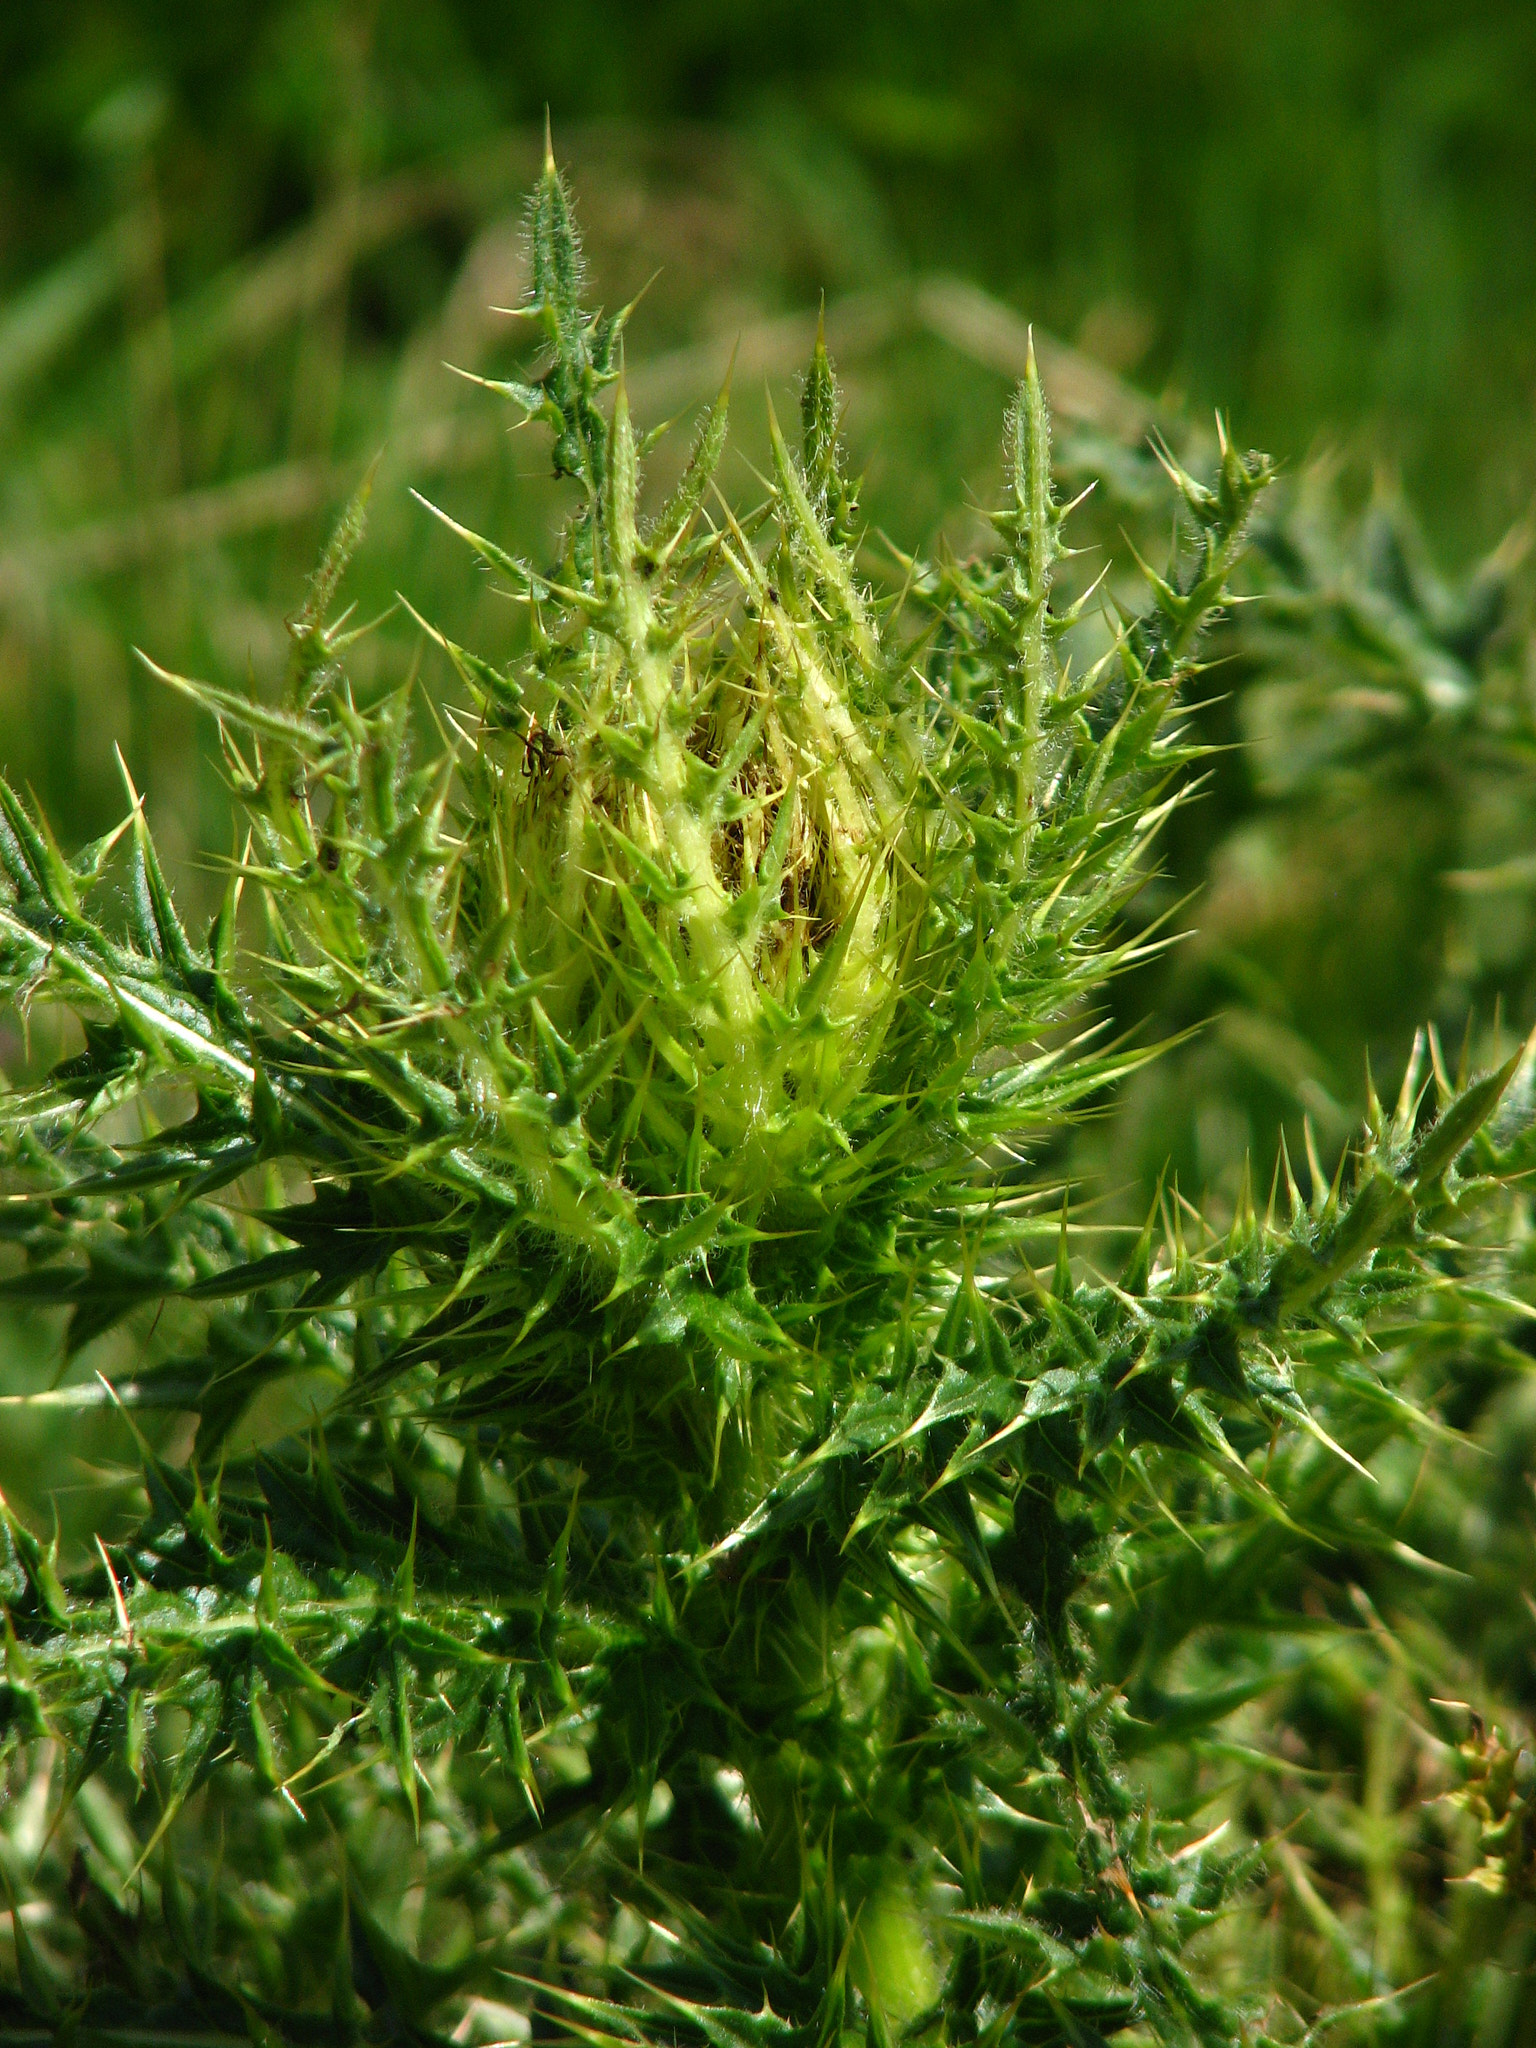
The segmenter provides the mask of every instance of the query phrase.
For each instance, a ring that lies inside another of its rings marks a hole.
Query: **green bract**
[[[825,348],[817,341],[797,457],[774,424],[767,499],[737,513],[716,492],[727,396],[715,400],[673,497],[645,518],[616,320],[588,313],[565,188],[550,160],[533,201],[533,301],[548,365],[538,382],[494,386],[548,428],[576,501],[559,564],[545,572],[463,535],[528,615],[511,659],[473,654],[427,626],[457,676],[440,753],[413,757],[406,691],[365,707],[347,683],[348,620],[330,618],[367,492],[345,517],[300,615],[282,704],[171,677],[217,720],[250,837],[205,946],[179,923],[137,798],[120,837],[133,878],[127,931],[96,911],[114,844],[69,859],[5,789],[0,964],[11,999],[73,1012],[84,1046],[4,1101],[10,1300],[68,1308],[71,1352],[149,1309],[146,1362],[111,1387],[73,1378],[45,1401],[118,1404],[139,1445],[147,1503],[133,1533],[73,1570],[6,1512],[4,1737],[86,1817],[94,1844],[39,1942],[14,1918],[18,1979],[0,2007],[14,2038],[433,2041],[533,2026],[537,2038],[751,2044],[1239,2039],[1246,2010],[1201,1977],[1191,1946],[1255,1865],[1184,1812],[1161,1817],[1121,1757],[1180,1746],[1260,1688],[1248,1680],[1132,1717],[1081,1590],[1133,1581],[1142,1538],[1191,1474],[1251,1547],[1305,1509],[1269,1487],[1275,1444],[1310,1431],[1330,1469],[1345,1459],[1296,1382],[1297,1358],[1395,1429],[1413,1417],[1352,1336],[1411,1315],[1464,1222],[1521,1163],[1519,1128],[1483,1135],[1517,1062],[1421,1111],[1414,1075],[1335,1181],[1190,1244],[1175,1196],[1109,1278],[1072,1257],[1062,1190],[1030,1158],[1143,1052],[1094,1048],[1092,998],[1131,954],[1115,923],[1196,748],[1183,696],[1270,466],[1225,444],[1209,488],[1169,463],[1189,544],[1084,674],[1064,658],[1084,603],[1051,608],[1063,542],[1045,403],[1032,364],[1008,421],[1008,484],[988,559],[896,565],[871,588]],[[1061,1208],[1059,1256],[1037,1275],[1028,1243]],[[242,942],[241,890],[263,915]]]

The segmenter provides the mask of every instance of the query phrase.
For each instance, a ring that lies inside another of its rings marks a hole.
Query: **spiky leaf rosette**
[[[1014,404],[996,553],[868,586],[836,445],[836,387],[818,345],[798,459],[773,424],[769,496],[738,515],[713,491],[727,414],[721,393],[673,497],[647,520],[613,322],[586,312],[570,203],[550,161],[533,202],[533,303],[549,361],[539,381],[499,387],[554,431],[556,468],[580,493],[560,564],[542,572],[464,535],[528,615],[519,652],[489,660],[429,627],[463,695],[442,751],[415,758],[407,694],[359,703],[332,606],[364,509],[349,510],[300,615],[281,704],[170,677],[216,718],[250,837],[205,946],[180,924],[137,798],[119,840],[131,864],[127,929],[94,911],[112,847],[70,861],[6,790],[0,965],[12,998],[77,1016],[84,1047],[5,1100],[11,1301],[67,1309],[69,1353],[148,1315],[143,1361],[111,1386],[72,1378],[42,1400],[116,1404],[138,1443],[147,1502],[132,1534],[72,1571],[7,1510],[5,1740],[63,1744],[63,1806],[117,1784],[134,1832],[112,1880],[142,1961],[105,1967],[97,1893],[73,1887],[84,1976],[65,1980],[18,1935],[14,2015],[134,2013],[135,2041],[242,2027],[259,2039],[440,2039],[472,1990],[529,2012],[542,2037],[811,2045],[843,2037],[1234,2040],[1242,2019],[1195,1975],[1188,1951],[1246,1868],[1149,1806],[1118,1760],[1127,1715],[1078,1614],[1082,1590],[1182,1472],[1286,1527],[1264,1446],[1320,1428],[1291,1369],[1319,1333],[1415,1300],[1431,1255],[1500,1173],[1478,1137],[1510,1070],[1458,1092],[1425,1131],[1412,1098],[1324,1204],[1260,1222],[1251,1203],[1202,1251],[1149,1229],[1113,1284],[1061,1253],[1042,1277],[1029,1243],[1061,1196],[1028,1167],[1031,1148],[1140,1056],[1093,1049],[1091,1001],[1127,954],[1114,923],[1192,753],[1180,699],[1269,467],[1226,446],[1213,487],[1175,470],[1191,544],[1096,670],[1073,676],[1051,578],[1064,553],[1043,396],[1032,365]],[[287,1913],[211,1882],[206,1948],[188,1932],[177,1846],[237,1801],[267,1814],[263,1869],[324,1904]],[[420,1887],[464,1904],[456,1938],[412,1948],[373,1837],[390,1810],[420,1837]],[[261,935],[241,944],[241,890],[261,905]],[[348,1842],[339,1877],[315,1810]]]

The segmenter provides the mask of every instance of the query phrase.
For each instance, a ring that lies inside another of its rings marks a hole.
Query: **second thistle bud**
[[[1052,453],[1049,414],[1041,385],[1031,336],[1025,372],[1015,397],[1009,421],[1013,452],[1012,488],[1017,508],[1015,550],[1021,573],[1021,596],[1029,607],[1043,607],[1048,597],[1052,565],[1059,552],[1059,513],[1052,485]]]
[[[802,460],[809,497],[832,538],[844,544],[852,537],[857,516],[857,486],[843,475],[838,437],[841,423],[841,396],[825,343],[824,314],[819,318],[813,356],[802,394]]]

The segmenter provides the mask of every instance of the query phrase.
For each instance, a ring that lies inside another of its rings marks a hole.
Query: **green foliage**
[[[537,2037],[710,2044],[1290,2039],[1329,2013],[1326,1972],[1280,1995],[1222,1941],[1252,1903],[1272,1814],[1210,1826],[1221,1725],[1265,1694],[1315,1683],[1368,1559],[1435,1569],[1358,1499],[1364,1466],[1444,1430],[1421,1396],[1427,1358],[1506,1345],[1531,1073],[1521,1050],[1425,1090],[1419,1063],[1338,1164],[1208,1227],[1172,1187],[1124,1258],[1104,1259],[1042,1155],[1149,1054],[1101,1030],[1111,984],[1159,943],[1125,919],[1201,752],[1189,697],[1271,468],[1223,439],[1209,484],[1167,457],[1183,544],[1082,673],[1067,656],[1091,600],[1052,598],[1070,565],[1033,352],[1012,408],[991,552],[874,564],[841,461],[836,383],[818,342],[796,455],[773,420],[765,496],[737,510],[716,489],[728,394],[707,410],[673,496],[647,515],[619,344],[624,321],[588,311],[568,196],[548,156],[531,206],[531,298],[544,368],[494,388],[547,430],[575,500],[557,559],[540,568],[448,518],[526,623],[486,657],[422,622],[456,699],[429,740],[406,689],[366,695],[348,672],[360,630],[334,608],[368,498],[353,502],[297,616],[282,700],[165,675],[217,723],[244,830],[223,903],[202,943],[181,924],[136,792],[119,832],[70,861],[32,808],[3,791],[0,977],[20,1013],[73,1019],[71,1043],[5,1098],[7,1297],[61,1320],[66,1371],[40,1402],[85,1414],[111,1404],[143,1478],[132,1526],[73,1560],[5,1508],[3,1737],[15,1788],[1,1848],[16,1959],[0,2014],[16,2039],[367,2041]],[[1518,1748],[1427,1702],[1459,1739],[1464,1860],[1488,1911],[1443,1946],[1462,2011],[1488,2010],[1486,1957],[1530,1937],[1528,1788]],[[1344,1932],[1342,2001],[1396,1998],[1397,1952],[1358,1959]],[[68,1366],[133,1328],[133,1369],[90,1382]]]
[[[1242,743],[1218,758],[1208,799],[1175,820],[1170,868],[1211,878],[1192,940],[1119,985],[1116,1011],[1171,1032],[1213,1021],[1135,1079],[1108,1121],[1077,1148],[1077,1171],[1174,1156],[1179,1177],[1225,1211],[1241,1190],[1247,1144],[1262,1157],[1283,1117],[1298,1161],[1306,1150],[1330,1169],[1349,1133],[1364,1042],[1379,1072],[1396,1064],[1405,1011],[1436,1018],[1457,1066],[1496,1055],[1500,1014],[1529,1015],[1530,635],[1521,531],[1460,580],[1438,574],[1400,497],[1321,466],[1283,484],[1257,518],[1243,585],[1260,600],[1239,608],[1211,645],[1225,693],[1208,730]],[[1530,1922],[1503,1894],[1491,1917],[1458,1807],[1468,1716],[1435,1702],[1493,1703],[1504,1735],[1486,1738],[1512,1771],[1531,1721],[1529,1460],[1530,1250],[1519,1210],[1498,1278],[1511,1303],[1491,1318],[1458,1288],[1395,1346],[1397,1384],[1438,1426],[1420,1445],[1377,1443],[1337,1409],[1320,1418],[1370,1466],[1371,1485],[1317,1452],[1310,1477],[1293,1468],[1283,1488],[1333,1523],[1332,1551],[1265,1560],[1318,1660],[1239,1712],[1179,1793],[1229,1784],[1231,1821],[1290,1843],[1228,1935],[1259,1977],[1339,2002],[1418,1982],[1419,1991],[1356,2025],[1368,2038],[1525,2040]],[[1165,1634],[1171,1679],[1237,1682],[1253,1651],[1179,1623]],[[1179,1571],[1183,1615],[1199,1614],[1207,1588]],[[1138,1626],[1116,1634],[1129,1661],[1145,1641]],[[1187,1525],[1201,1509],[1175,1502]]]

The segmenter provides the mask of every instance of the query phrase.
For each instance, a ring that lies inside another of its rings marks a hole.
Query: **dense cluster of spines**
[[[1224,444],[1213,489],[1173,467],[1194,544],[1094,671],[1074,678],[1059,651],[1081,608],[1050,606],[1061,541],[1044,399],[1032,363],[1015,403],[996,557],[909,568],[889,599],[867,585],[831,367],[818,337],[797,459],[774,421],[769,499],[739,516],[713,491],[727,417],[721,393],[671,500],[646,522],[614,320],[587,314],[568,198],[551,161],[532,206],[533,301],[550,362],[540,381],[497,387],[548,426],[579,499],[558,567],[544,573],[465,536],[529,612],[525,651],[497,665],[430,629],[467,697],[440,754],[413,762],[408,697],[356,702],[332,605],[363,511],[349,511],[300,616],[282,705],[172,678],[216,718],[251,833],[206,946],[183,931],[136,796],[126,826],[129,929],[115,937],[89,908],[114,847],[70,861],[5,789],[0,964],[12,999],[72,1007],[85,1047],[5,1102],[11,1299],[68,1308],[70,1352],[152,1303],[165,1317],[133,1379],[106,1391],[139,1444],[148,1506],[135,1532],[74,1573],[5,1510],[3,1740],[64,1745],[66,1806],[103,1773],[128,1790],[142,1964],[91,1967],[131,1989],[143,2041],[202,2024],[263,2039],[434,2039],[453,1998],[487,1992],[532,2013],[543,2036],[740,2043],[1095,2040],[1134,2024],[1165,2040],[1237,2040],[1242,2017],[1197,1981],[1189,1947],[1252,1867],[1151,1808],[1122,1759],[1231,1711],[1229,1693],[1137,1724],[1074,1599],[1112,1555],[1133,1497],[1156,1510],[1186,1470],[1284,1527],[1294,1507],[1266,1484],[1262,1446],[1293,1430],[1328,1438],[1291,1369],[1310,1339],[1418,1298],[1431,1252],[1508,1165],[1481,1134],[1515,1067],[1453,1090],[1426,1129],[1415,1082],[1332,1185],[1190,1249],[1176,1197],[1111,1282],[1067,1256],[1041,1275],[1028,1255],[1049,1201],[1017,1157],[1139,1057],[1082,1038],[1092,998],[1128,954],[1114,927],[1191,744],[1178,723],[1201,626],[1222,602],[1267,465]],[[341,1874],[323,1968],[196,1942],[181,1895],[177,1817],[243,1770],[289,1832],[335,1811],[370,1757],[386,1760],[413,1831],[473,1807],[472,1856],[533,1911],[446,1959],[415,1954]],[[56,1981],[17,1918],[14,2013],[101,2024],[100,1990]],[[189,1456],[170,1458],[156,1425],[170,1411],[198,1419]],[[241,951],[241,893],[261,899],[263,937]]]

